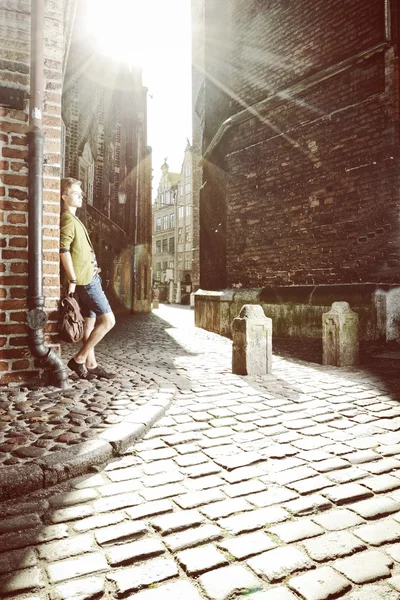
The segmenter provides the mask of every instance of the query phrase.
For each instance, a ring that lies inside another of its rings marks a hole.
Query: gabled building
[[[188,301],[188,295],[192,289],[193,221],[193,191],[192,187],[193,161],[192,148],[188,140],[184,153],[184,157],[180,174],[169,172],[169,167],[165,161],[161,168],[162,173],[158,188],[157,196],[153,205],[153,280],[155,284],[174,282],[174,302]]]

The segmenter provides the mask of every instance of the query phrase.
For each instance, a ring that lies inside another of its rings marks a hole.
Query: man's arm
[[[69,281],[68,286],[68,293],[74,293],[76,286],[76,275],[70,251],[70,247],[75,237],[75,231],[73,222],[65,212],[61,216],[60,243],[60,258],[62,265],[66,272]]]

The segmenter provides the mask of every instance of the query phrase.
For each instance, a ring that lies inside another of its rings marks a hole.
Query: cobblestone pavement
[[[393,368],[335,369],[275,355],[272,376],[253,378],[231,375],[231,341],[193,328],[193,311],[163,306],[148,317],[126,319],[102,347],[104,358],[109,351],[115,359],[177,389],[170,412],[151,429],[146,438],[101,471],[0,506],[0,597],[18,600],[82,600],[92,598],[151,600],[224,600],[234,596],[244,600],[321,600],[337,597],[347,600],[399,600],[400,594],[400,393],[398,372]],[[120,331],[129,332],[133,342],[128,348],[117,344]]]

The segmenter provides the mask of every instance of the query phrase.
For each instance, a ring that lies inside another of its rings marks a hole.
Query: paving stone
[[[67,493],[57,495],[50,498],[49,503],[52,508],[62,508],[91,501],[99,497],[97,490],[89,488],[90,489],[85,489],[72,491]]]
[[[81,554],[88,552],[92,552],[96,550],[94,538],[92,534],[81,534],[64,540],[60,540],[37,546],[38,553],[40,558],[49,561],[55,561]]]
[[[116,496],[107,497],[96,500],[93,504],[94,510],[101,513],[128,507],[135,506],[142,503],[142,498],[136,493],[133,492],[131,493],[120,494]]]
[[[324,473],[341,469],[347,468],[349,465],[348,461],[341,459],[343,458],[335,457],[321,461],[314,466],[315,470],[319,472]]]
[[[298,493],[303,495],[318,491],[328,487],[332,486],[332,482],[327,477],[320,475],[316,475],[318,476],[311,477],[290,483],[289,482],[288,487],[292,488],[298,492]]]
[[[280,548],[272,549],[248,560],[247,563],[256,573],[267,577],[269,581],[274,582],[279,581],[294,572],[306,570],[314,567],[313,561],[301,550],[293,546],[287,546]]]
[[[113,542],[132,539],[137,537],[146,533],[148,529],[146,523],[139,521],[125,521],[125,522],[101,528],[96,530],[95,535],[97,542],[101,545],[109,544]]]
[[[285,485],[311,477],[317,476],[316,470],[311,468],[307,466],[303,466],[296,467],[292,469],[289,469],[279,473],[275,473],[274,476],[270,475],[272,481],[276,482],[280,485]]]
[[[202,600],[202,598],[194,585],[187,581],[178,581],[173,583],[163,584],[156,588],[136,593],[132,596],[128,596],[127,600]]]
[[[337,532],[332,532],[316,538],[303,541],[303,544],[308,554],[315,560],[320,561],[331,560],[357,552],[365,548],[365,544],[351,533],[346,531],[341,531]]]
[[[160,540],[150,538],[118,545],[107,547],[106,552],[106,556],[109,563],[112,566],[131,563],[140,560],[161,555],[165,552],[165,548]]]
[[[400,462],[398,459],[389,457],[390,458],[385,458],[368,463],[362,465],[363,470],[367,471],[372,474],[376,474],[377,475],[389,472],[395,470],[400,469]]]
[[[385,554],[378,551],[368,551],[334,562],[333,567],[347,577],[351,581],[358,584],[369,583],[390,576],[390,569],[393,565],[393,561]]]
[[[136,590],[171,578],[178,575],[178,569],[174,560],[167,558],[155,558],[141,565],[114,570],[107,574],[107,578],[115,583],[119,594],[123,594],[132,590]]]
[[[184,569],[189,575],[194,576],[228,564],[228,561],[224,555],[220,552],[211,543],[197,548],[181,551],[176,556],[178,561]]]
[[[208,525],[208,524],[170,535],[164,538],[164,542],[169,549],[174,552],[195,546],[210,541],[219,539],[223,536],[220,528],[215,525]]]
[[[329,472],[326,476],[331,480],[332,484],[341,484],[348,483],[362,479],[366,477],[365,470],[357,467],[348,467],[350,468],[343,469],[336,471]]]
[[[181,496],[174,497],[174,502],[183,509],[187,509],[199,507],[199,506],[213,502],[221,501],[226,499],[226,496],[219,490],[213,488],[208,490],[198,492],[188,493]]]
[[[218,522],[219,525],[228,531],[233,534],[238,534],[252,531],[266,526],[272,524],[284,521],[290,517],[289,513],[284,508],[272,506],[274,507],[262,508],[249,512],[220,519]]]
[[[58,583],[58,582],[88,574],[101,571],[105,571],[109,568],[107,562],[103,554],[95,552],[87,554],[74,558],[47,564],[47,571],[51,583]]]
[[[286,503],[284,508],[294,515],[303,516],[328,509],[332,506],[330,502],[325,498],[319,494],[313,494],[306,497],[302,497],[291,501]]]
[[[200,464],[210,461],[206,453],[201,452],[192,453],[187,455],[181,455],[176,457],[175,460],[176,464],[182,467],[194,466]]]
[[[375,497],[350,505],[349,508],[350,509],[366,519],[375,519],[395,512],[400,511],[400,503],[388,497],[380,496],[375,496]]]
[[[366,487],[370,489],[375,493],[387,492],[395,489],[400,488],[400,479],[391,475],[387,474],[383,474],[381,475],[377,475],[373,477],[365,478],[362,483]]]
[[[265,484],[260,481],[256,479],[251,479],[251,480],[229,485],[222,488],[223,492],[225,492],[228,496],[232,498],[240,496],[246,496],[265,489]]]
[[[236,513],[252,510],[253,506],[244,498],[235,498],[233,499],[225,500],[218,502],[213,503],[209,505],[200,507],[200,510],[204,515],[213,520],[224,517],[229,516]]]
[[[194,490],[203,490],[216,487],[219,487],[225,483],[219,476],[215,475],[211,475],[207,476],[193,479],[186,479],[184,483],[187,489]]]
[[[298,498],[298,494],[290,490],[283,488],[276,487],[272,487],[266,491],[261,492],[256,494],[252,494],[246,497],[249,502],[260,508],[277,504]]]
[[[64,538],[68,536],[68,530],[66,525],[62,524],[59,525],[43,526],[39,528],[34,528],[24,532],[17,532],[7,533],[0,536],[0,547],[3,551],[26,547],[30,546],[34,546],[38,543]]]
[[[400,543],[399,543],[388,546],[385,546],[385,552],[391,556],[396,562],[400,562]]]
[[[105,579],[103,575],[98,575],[79,579],[55,586],[52,596],[52,600],[89,600],[105,592]]]
[[[81,520],[73,524],[72,526],[75,531],[87,531],[93,529],[99,528],[118,523],[122,521],[126,518],[125,514],[122,512],[112,512],[114,513],[104,514],[97,516],[89,517]]]
[[[176,457],[177,453],[173,448],[163,448],[161,449],[145,451],[141,452],[141,458],[146,462],[169,459],[170,458]]]
[[[5,576],[0,577],[0,588],[2,595],[9,595],[18,592],[27,592],[30,590],[34,590],[38,588],[45,588],[45,582],[41,571],[37,566],[25,569],[14,572]]]
[[[360,589],[354,590],[346,595],[346,600],[399,600],[399,594],[390,587],[393,583],[396,578],[392,577],[387,583],[382,581],[375,585],[369,585],[364,587]]]
[[[200,478],[209,475],[216,474],[220,473],[222,469],[213,462],[204,463],[187,467],[186,468],[185,473],[188,477],[193,478]]]
[[[353,452],[347,455],[344,455],[342,458],[346,460],[352,464],[357,465],[363,464],[365,469],[366,463],[370,463],[374,461],[377,461],[382,457],[378,454],[372,450],[361,450],[359,451]]]
[[[169,470],[176,470],[177,467],[175,462],[171,459],[166,459],[168,460],[163,460],[157,461],[147,464],[143,464],[143,473],[147,475],[152,475],[165,472]],[[154,431],[154,427],[150,432]]]
[[[136,480],[131,480],[118,482],[105,485],[99,488],[99,493],[101,497],[115,496],[119,494],[134,492],[142,488],[142,482],[138,479]]]
[[[163,535],[165,535],[186,529],[193,526],[198,525],[204,522],[204,516],[196,510],[189,510],[187,511],[181,511],[159,517],[152,519],[151,524]]]
[[[21,516],[3,519],[0,522],[0,534],[32,528],[41,526],[42,524],[38,514],[31,514],[27,515],[23,515]]]
[[[325,600],[339,595],[350,589],[351,585],[349,581],[330,567],[321,567],[308,573],[291,578],[288,583],[289,587],[298,593],[305,600]]]
[[[139,485],[137,489],[142,486],[146,487],[156,487],[179,482],[183,480],[184,478],[183,474],[178,470],[174,471],[171,470],[166,472],[144,477],[139,481]]]
[[[298,597],[296,596],[285,587],[275,587],[269,591],[256,592],[255,594],[251,594],[251,600],[298,600]],[[250,596],[239,596],[237,600],[248,600]]]
[[[146,501],[150,501],[159,500],[175,496],[184,493],[187,489],[182,485],[177,483],[175,484],[169,484],[161,486],[155,488],[141,489],[139,493]]]
[[[264,460],[262,456],[255,452],[241,452],[243,453],[238,453],[232,456],[221,456],[216,458],[215,461],[218,464],[229,471],[242,467],[256,463]]]
[[[248,569],[241,565],[230,565],[230,566],[219,568],[200,576],[199,581],[208,597],[212,600],[226,600],[234,594],[241,592],[251,591],[252,593],[258,589],[262,589],[262,582]]]
[[[373,524],[369,524],[361,526],[354,530],[354,533],[365,542],[374,546],[379,546],[383,544],[396,542],[400,540],[400,524],[390,517]]]
[[[323,491],[323,495],[336,504],[340,505],[371,497],[373,495],[371,491],[359,484],[353,483],[349,483],[338,486],[335,486]]]
[[[359,525],[365,521],[350,510],[345,508],[343,509],[334,509],[320,515],[313,516],[312,520],[326,529],[330,531],[337,531],[350,528],[354,526]]]
[[[29,548],[29,549],[16,550],[5,552],[0,552],[0,574],[9,574],[14,571],[37,565],[37,558],[34,550]]]
[[[284,543],[289,543],[321,535],[324,533],[324,530],[311,520],[307,519],[300,519],[300,520],[279,525],[269,528],[268,531],[278,536]]]
[[[50,512],[48,516],[49,520],[53,523],[61,523],[81,519],[92,516],[94,513],[94,508],[90,505],[77,505],[62,509],[54,510]]]
[[[237,559],[243,559],[272,549],[276,547],[276,543],[266,534],[262,531],[258,531],[253,533],[237,536],[219,543],[217,546],[227,551],[231,555]]]

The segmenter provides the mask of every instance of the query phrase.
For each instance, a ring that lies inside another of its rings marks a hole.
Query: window
[[[165,272],[167,270],[168,266],[168,262],[166,261],[162,263],[162,270]]]
[[[183,242],[183,228],[181,227],[182,228],[178,228],[178,244],[182,244]]]
[[[191,226],[186,226],[185,229],[185,240],[186,242],[190,242],[191,240]]]
[[[156,243],[156,254],[160,254],[161,252],[161,240],[157,240]]]
[[[180,272],[183,268],[183,255],[181,254],[179,254],[178,259],[178,268]]]
[[[183,197],[184,193],[184,189],[183,185],[181,186],[180,187],[180,196]]]
[[[186,216],[190,216],[191,214],[191,205],[187,205],[186,208]]]
[[[191,268],[191,255],[190,253],[186,253],[185,256],[185,270],[190,270]]]
[[[159,280],[161,279],[161,264],[159,261],[156,265],[156,279]]]
[[[191,192],[191,185],[192,184],[188,183],[186,184],[185,185],[185,193],[188,194]]]
[[[167,215],[163,217],[163,228],[164,230],[168,229],[168,217]]]
[[[168,251],[168,239],[166,238],[162,240],[162,251],[163,253],[167,253]]]
[[[165,203],[165,198],[164,194],[160,193],[160,205],[164,205]]]
[[[160,231],[162,227],[161,217],[158,217],[156,220],[156,231]]]
[[[172,269],[174,268],[174,263],[175,262],[171,261],[169,263],[169,268]]]
[[[170,204],[170,191],[167,191],[165,194],[165,204]]]
[[[183,206],[180,206],[179,209],[179,218],[183,218],[184,216],[184,210],[185,210]]]
[[[186,164],[185,169],[185,173],[186,177],[189,177],[191,173],[191,166],[190,164]]]
[[[173,238],[169,238],[169,253],[172,254],[174,253],[175,249],[175,239]]]
[[[176,214],[172,213],[170,215],[170,228],[174,228],[175,224],[175,215]]]

